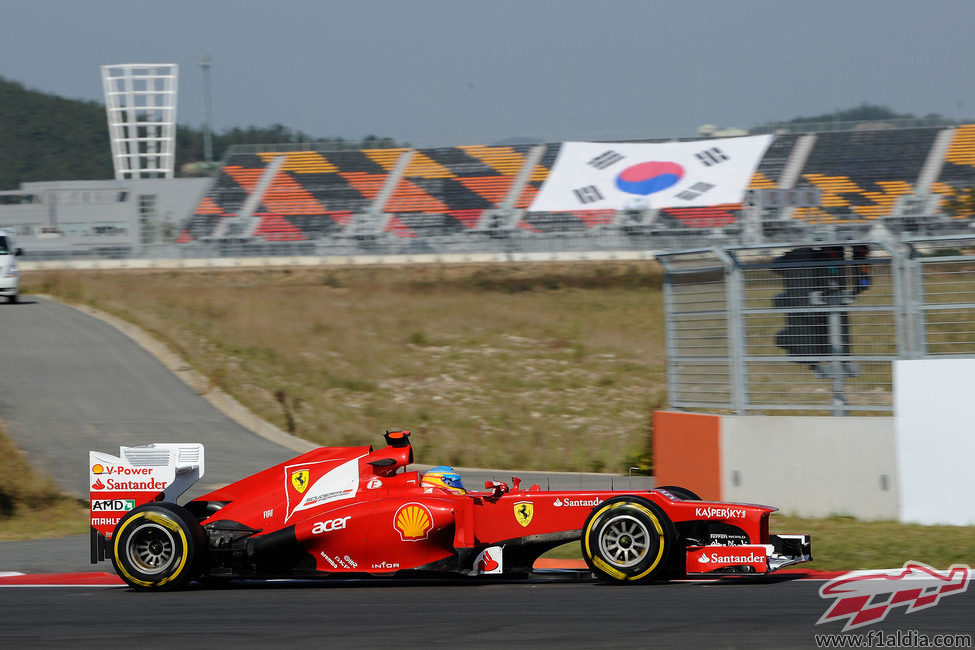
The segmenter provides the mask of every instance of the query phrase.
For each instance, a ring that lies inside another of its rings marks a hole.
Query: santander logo
[[[726,555],[715,552],[710,554],[704,552],[699,556],[697,561],[702,564],[749,564],[759,562],[765,562],[766,556],[758,553],[752,552],[746,555],[742,554],[734,554]]]
[[[491,557],[489,552],[485,551],[482,558],[477,565],[477,569],[482,572],[488,572],[496,570],[500,564]]]

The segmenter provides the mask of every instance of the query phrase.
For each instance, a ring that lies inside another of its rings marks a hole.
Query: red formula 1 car
[[[808,535],[769,535],[768,520],[774,508],[756,505],[704,502],[680,487],[663,487],[643,492],[542,490],[537,486],[488,482],[485,491],[466,491],[442,472],[406,471],[413,458],[408,431],[386,433],[386,446],[319,448],[178,506],[177,499],[204,474],[203,447],[198,444],[160,444],[121,448],[119,457],[90,452],[92,563],[110,557],[121,579],[138,590],[160,590],[178,587],[196,579],[335,576],[339,574],[378,575],[528,575],[540,554],[565,543],[580,539],[582,554],[595,576],[609,583],[632,584],[685,575],[766,574],[782,567],[812,559]]]

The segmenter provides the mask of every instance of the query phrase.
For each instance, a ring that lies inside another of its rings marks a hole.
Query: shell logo
[[[103,465],[99,464],[96,464],[92,466],[92,473],[95,474],[101,474],[105,471]]]
[[[399,533],[402,541],[419,541],[427,538],[432,527],[432,515],[426,506],[416,503],[409,503],[400,507],[395,513],[393,523],[394,527]]]

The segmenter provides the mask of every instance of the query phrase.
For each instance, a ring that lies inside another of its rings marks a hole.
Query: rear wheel
[[[174,589],[185,585],[199,573],[207,546],[204,532],[197,520],[190,512],[178,505],[169,503],[149,503],[134,509],[125,516],[116,527],[112,544],[112,560],[118,575],[133,588],[148,591]]]
[[[593,573],[600,579],[606,582],[619,584],[636,584],[650,582],[665,574],[672,549],[676,546],[676,533],[672,523],[660,507],[648,500],[637,497],[624,496],[611,498],[594,508],[585,522],[581,543],[583,556]]]

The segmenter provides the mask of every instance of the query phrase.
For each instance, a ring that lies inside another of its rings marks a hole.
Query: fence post
[[[713,248],[713,252],[724,265],[727,333],[729,345],[729,378],[732,407],[735,413],[740,415],[747,413],[748,377],[748,370],[745,362],[746,346],[744,327],[743,301],[744,297],[742,270],[735,256],[726,249]]]
[[[910,244],[893,242],[877,241],[891,256],[891,262],[893,287],[895,324],[898,350],[898,357],[906,359],[916,359],[924,356],[923,318],[920,313],[921,298],[919,294],[921,287],[919,275],[920,265],[914,258],[917,250]]]
[[[673,329],[673,319],[675,314],[673,301],[672,274],[669,259],[657,257],[664,270],[663,281],[663,300],[665,324],[665,344],[668,406],[672,408],[677,397],[677,372],[676,361],[677,357]]]

